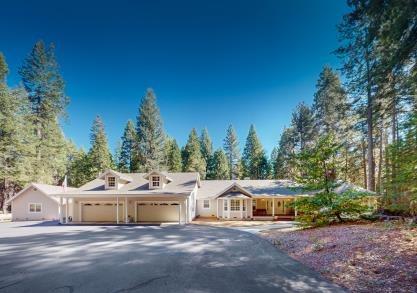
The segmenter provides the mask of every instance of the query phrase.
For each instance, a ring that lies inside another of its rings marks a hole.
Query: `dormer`
[[[143,177],[149,181],[149,185],[148,188],[151,189],[163,189],[168,183],[172,182],[172,179],[164,172],[152,171]]]
[[[103,179],[105,182],[104,186],[106,190],[117,190],[132,181],[132,179],[128,176],[122,173],[121,173],[108,169],[99,176],[99,179]]]

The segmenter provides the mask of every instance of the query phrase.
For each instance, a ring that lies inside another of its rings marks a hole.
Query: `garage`
[[[82,203],[82,222],[116,222],[117,218],[116,203],[91,202],[93,203]],[[124,213],[123,204],[119,202],[119,219],[124,219]]]
[[[141,202],[137,204],[137,218],[139,222],[178,222],[179,220],[180,209],[180,205],[176,202]]]

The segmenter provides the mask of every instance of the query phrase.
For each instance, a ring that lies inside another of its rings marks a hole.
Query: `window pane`
[[[209,200],[204,200],[203,203],[203,207],[205,208],[209,208],[210,207],[210,203]]]
[[[225,200],[223,200],[224,204],[224,211],[227,211],[227,201]]]

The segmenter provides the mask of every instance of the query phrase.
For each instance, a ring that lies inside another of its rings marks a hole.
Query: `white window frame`
[[[107,179],[107,183],[108,187],[113,188],[117,187],[116,186],[116,177],[114,176],[108,176]],[[112,182],[109,180],[112,179]]]
[[[223,207],[224,211],[227,211],[228,209],[228,201],[224,199],[223,202]]]
[[[210,200],[204,199],[203,202],[203,209],[210,209]],[[206,207],[206,203],[208,203],[207,205]]]
[[[43,209],[43,207],[42,203],[35,203],[31,202],[33,203],[28,203],[28,212],[31,213],[42,213]],[[31,205],[35,205],[35,207],[34,211],[31,211]],[[36,206],[38,205],[40,206],[40,210],[38,212]]]
[[[152,182],[152,187],[160,187],[161,177],[162,176],[152,176],[151,180]]]
[[[233,211],[240,211],[240,199],[231,199],[230,202],[230,210]]]

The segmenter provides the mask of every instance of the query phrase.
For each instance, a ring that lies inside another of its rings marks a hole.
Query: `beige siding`
[[[58,203],[49,197],[45,195],[38,190],[35,190],[35,188],[31,187],[22,194],[12,201],[12,221],[33,220],[56,220],[59,218],[58,213]],[[33,213],[29,212],[29,203],[40,203],[42,206],[42,211],[39,213]]]
[[[203,199],[199,200],[201,199],[197,200],[197,212],[200,217],[216,217],[217,215],[217,205],[216,207],[217,202],[215,199],[211,199],[209,200],[210,204],[210,206],[208,209],[204,208],[204,201]],[[221,209],[221,206],[219,206],[219,209]]]

